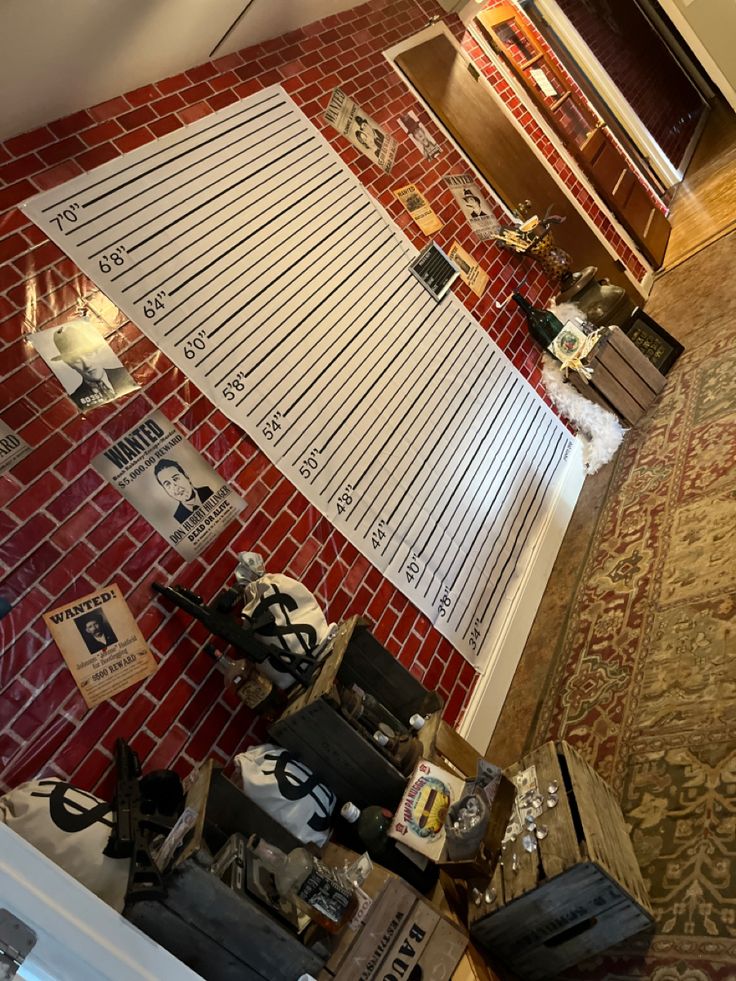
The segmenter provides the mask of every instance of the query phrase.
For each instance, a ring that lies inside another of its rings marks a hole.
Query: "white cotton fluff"
[[[581,308],[572,303],[565,303],[557,304],[552,302],[549,308],[552,313],[560,320],[563,325],[571,321],[579,321],[584,323],[586,319],[585,315]]]
[[[583,440],[583,460],[586,473],[592,475],[612,459],[620,445],[627,430],[623,428],[614,414],[588,399],[563,379],[557,363],[551,356],[543,353],[542,381],[554,405],[576,428]]]

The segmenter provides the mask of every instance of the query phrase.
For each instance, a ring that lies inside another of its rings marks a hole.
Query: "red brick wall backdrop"
[[[438,8],[429,0],[421,7],[410,0],[375,0],[356,9],[140,89],[7,141],[0,151],[0,417],[34,447],[32,454],[0,478],[0,595],[14,607],[0,622],[0,784],[6,788],[38,775],[61,775],[89,789],[108,794],[112,780],[111,749],[116,736],[128,737],[147,767],[174,765],[183,773],[210,755],[221,761],[264,735],[257,718],[224,695],[221,678],[201,649],[208,635],[199,625],[153,600],[151,581],[180,582],[209,598],[232,577],[238,551],[260,550],[270,572],[283,571],[306,582],[333,620],[355,612],[369,616],[377,638],[426,685],[446,697],[446,718],[457,721],[474,683],[474,671],[420,613],[325,520],[237,427],[229,422],[76,268],[16,207],[23,200],[276,82],[282,83],[362,181],[418,246],[425,240],[391,194],[391,187],[416,181],[446,223],[439,241],[460,240],[486,267],[491,283],[480,301],[461,283],[459,295],[518,368],[538,386],[535,352],[518,313],[494,311],[494,299],[524,274],[517,257],[475,241],[440,182],[443,175],[468,169],[384,59],[382,51],[422,28]],[[249,502],[241,518],[197,561],[185,563],[91,467],[93,457],[142,417],[159,407]],[[119,584],[160,665],[153,677],[92,710],[87,710],[42,621],[43,612],[113,581]],[[108,341],[143,388],[140,393],[81,417],[27,340],[28,334],[67,318],[81,300],[106,324]],[[321,120],[332,88],[339,84],[401,142],[393,174],[384,175]],[[440,158],[427,165],[396,122],[397,114],[413,108],[443,146]],[[553,289],[538,271],[525,286],[531,297],[546,304]],[[588,210],[585,191],[569,184]],[[462,25],[452,17],[452,29],[462,38]],[[634,262],[619,239],[623,260]],[[477,56],[475,45],[466,39],[467,51]]]

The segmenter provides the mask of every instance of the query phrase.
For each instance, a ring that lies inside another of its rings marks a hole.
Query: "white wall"
[[[736,3],[732,0],[656,0],[671,20],[713,81],[736,111]]]
[[[248,4],[248,0],[1,0],[0,5],[0,141],[209,60],[212,51]],[[216,54],[224,54],[286,32],[356,5],[356,0],[254,0],[240,22]]]

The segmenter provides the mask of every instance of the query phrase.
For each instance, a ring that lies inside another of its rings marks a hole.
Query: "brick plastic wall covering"
[[[491,280],[481,300],[460,283],[458,295],[541,394],[536,352],[519,314],[507,308],[499,313],[493,305],[527,270],[522,260],[491,245],[476,242],[440,181],[443,174],[465,172],[467,166],[384,58],[382,51],[424,27],[437,9],[431,0],[376,1],[161,81],[7,141],[0,150],[0,417],[35,449],[0,480],[0,595],[12,603],[12,611],[0,621],[0,790],[38,776],[59,775],[97,793],[109,794],[113,780],[111,751],[117,735],[129,739],[147,768],[173,765],[183,775],[208,756],[222,762],[265,735],[263,722],[224,693],[221,678],[202,649],[208,636],[202,627],[153,598],[150,581],[179,582],[210,599],[232,576],[239,550],[260,550],[270,571],[294,575],[313,591],[332,621],[357,612],[372,620],[374,634],[420,681],[446,698],[445,717],[458,721],[475,682],[474,671],[428,621],[294,488],[245,435],[220,412],[94,286],[59,249],[22,215],[17,206],[27,198],[274,83],[281,83],[418,248],[426,242],[390,189],[416,181],[446,224],[438,240],[449,245],[455,238],[481,261]],[[147,413],[159,407],[249,502],[240,519],[196,561],[186,563],[90,466],[93,456]],[[153,677],[88,711],[42,621],[43,612],[111,582],[118,582],[159,663]],[[105,324],[108,341],[141,386],[140,392],[81,416],[29,342],[29,334],[67,320],[81,301]],[[338,84],[401,142],[394,170],[388,177],[359,154],[321,119],[332,89]],[[397,114],[413,109],[440,143],[443,154],[428,165],[397,123]],[[537,268],[524,286],[531,299],[546,305],[554,289]],[[480,54],[455,17],[447,22],[472,57]],[[602,216],[597,217],[626,262],[636,262]],[[583,189],[564,176],[584,207],[594,213]],[[478,61],[493,83],[497,81],[481,57]]]

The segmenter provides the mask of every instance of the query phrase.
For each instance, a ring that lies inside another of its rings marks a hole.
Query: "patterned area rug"
[[[736,434],[736,330],[730,317],[683,356],[671,373],[665,392],[640,430],[631,433],[624,444],[575,597],[572,615],[550,671],[546,691],[529,745],[561,737],[581,751],[618,793],[657,918],[656,935],[634,940],[564,975],[585,981],[723,981],[736,979]]]

